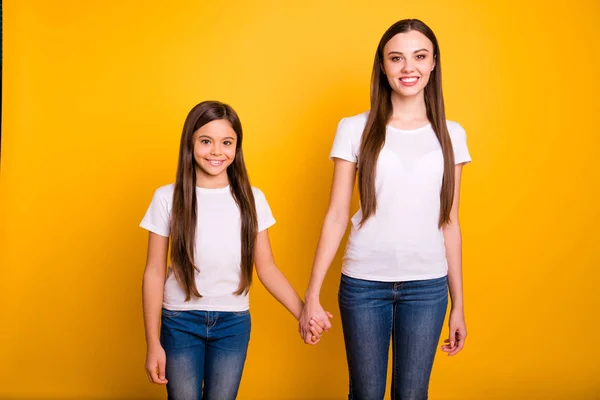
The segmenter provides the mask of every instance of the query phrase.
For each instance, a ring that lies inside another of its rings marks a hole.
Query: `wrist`
[[[305,302],[308,303],[319,303],[320,301],[320,295],[318,291],[313,291],[309,289],[306,293],[305,296]]]
[[[157,336],[156,338],[148,338],[147,341],[147,349],[151,349],[159,347],[161,347],[161,345],[160,341]]]
[[[460,313],[464,314],[464,308],[463,304],[455,304],[453,303],[451,307],[451,312],[456,313]]]

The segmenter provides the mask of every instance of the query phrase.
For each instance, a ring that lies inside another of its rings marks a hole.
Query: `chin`
[[[399,95],[403,97],[413,97],[419,95],[424,90],[421,88],[416,88],[410,89],[402,88],[402,89],[398,91]]]

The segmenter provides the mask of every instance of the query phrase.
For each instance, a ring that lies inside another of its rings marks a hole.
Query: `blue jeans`
[[[251,328],[251,320],[249,311],[237,312],[202,311],[172,311],[163,309],[160,339],[166,354],[166,374],[168,399],[173,400],[231,400],[236,398],[246,357]]]
[[[399,282],[384,282],[361,280],[342,275],[338,297],[342,322],[350,377],[349,400],[379,400],[384,398],[387,371],[389,346],[391,336],[393,355],[393,376],[391,388],[391,398],[395,400],[420,400],[428,398],[428,387],[433,362],[446,312],[448,297],[447,277],[426,280]]]

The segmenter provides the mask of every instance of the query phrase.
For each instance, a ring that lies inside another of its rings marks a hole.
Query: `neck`
[[[392,91],[391,97],[391,101],[393,109],[391,120],[402,122],[423,121],[427,120],[427,112],[424,99],[424,93],[422,90],[420,93],[414,96],[407,97],[405,96],[400,96],[396,93]]]
[[[228,176],[226,170],[222,173],[215,176],[209,175],[197,169],[196,172],[196,186],[203,188],[212,189],[223,188],[229,185],[229,181]]]

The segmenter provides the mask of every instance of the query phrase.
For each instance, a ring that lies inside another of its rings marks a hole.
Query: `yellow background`
[[[227,1],[66,1],[5,0],[0,220],[0,344],[0,398],[106,399],[111,398],[166,398],[164,388],[148,384],[143,368],[145,353],[141,308],[141,282],[148,234],[138,226],[155,188],[174,181],[180,133],[188,109],[202,100],[216,99],[230,103],[239,113],[246,133],[245,152],[252,183],[264,191],[279,222],[270,230],[276,261],[297,290],[303,294],[326,207],[332,170],[328,155],[339,118],[367,110],[371,63],[377,42],[388,26],[400,18],[419,17],[433,28],[441,44],[447,116],[465,126],[474,162],[464,170],[461,210],[464,244],[465,299],[469,336],[464,353],[451,359],[439,353],[432,376],[431,399],[592,399],[600,397],[599,307],[599,182],[598,76],[600,4],[596,1],[496,1],[485,4],[477,0],[412,2],[384,1]],[[253,333],[240,393],[240,399],[343,399],[347,391],[347,375],[337,300],[341,250],[325,282],[321,303],[335,314],[333,330],[314,348],[301,344],[293,318],[257,283],[252,290]]]

